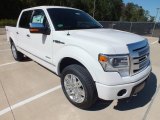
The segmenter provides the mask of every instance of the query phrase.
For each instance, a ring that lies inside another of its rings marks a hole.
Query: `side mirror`
[[[30,29],[29,27],[30,33],[41,33],[46,35],[50,35],[50,28],[46,27],[41,23],[30,23]]]

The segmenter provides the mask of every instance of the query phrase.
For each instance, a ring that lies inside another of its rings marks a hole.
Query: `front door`
[[[52,35],[45,35],[41,33],[30,33],[30,47],[33,49],[31,49],[32,51],[31,52],[34,56],[39,58],[40,59],[49,63],[52,63],[52,52],[53,42]],[[43,26],[50,27],[48,23],[48,21],[45,14],[43,10],[39,9],[35,10],[34,11],[31,19],[31,23],[42,23],[45,25]]]

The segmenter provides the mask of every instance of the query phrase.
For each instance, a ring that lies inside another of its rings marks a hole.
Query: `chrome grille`
[[[146,68],[150,63],[149,54],[149,46],[147,41],[145,40],[143,41],[131,44],[128,44],[128,48],[130,53],[130,75],[134,75],[140,72]]]

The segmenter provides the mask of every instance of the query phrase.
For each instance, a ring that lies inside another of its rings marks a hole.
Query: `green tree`
[[[100,0],[96,2],[98,3],[97,4],[95,18],[99,20],[115,21],[119,20],[121,15],[123,3],[122,0],[111,0],[113,1],[109,0]]]
[[[22,9],[28,8],[30,7],[46,5],[63,6],[73,7],[76,8],[81,9],[87,12],[91,15],[93,15],[94,12],[95,14],[95,18],[100,21],[120,21],[118,20],[125,21],[153,21],[153,17],[148,14],[150,13],[142,8],[142,7],[132,3],[129,3],[125,5],[123,2],[123,0],[43,0],[45,1],[39,0],[3,0],[5,1],[1,1],[0,8],[0,19],[17,19],[18,16]],[[95,6],[95,11],[94,8],[94,1],[96,1]]]
[[[151,18],[153,17],[149,15],[149,11],[143,9],[142,6],[138,6],[138,5],[133,3],[130,3],[126,4],[123,8],[123,10],[121,18],[122,21],[126,21],[139,22],[149,21],[150,16]]]

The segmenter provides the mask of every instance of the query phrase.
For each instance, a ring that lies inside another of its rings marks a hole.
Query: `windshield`
[[[82,11],[73,9],[57,8],[51,8],[46,10],[48,11],[48,12],[51,18],[53,24],[56,30],[68,30],[83,29],[87,29],[102,28],[102,26],[96,21],[86,13]]]

